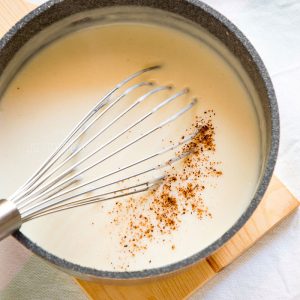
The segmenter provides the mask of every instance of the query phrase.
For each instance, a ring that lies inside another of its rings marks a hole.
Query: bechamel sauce
[[[178,105],[197,95],[199,103],[192,113],[184,117],[175,130],[166,131],[175,140],[181,131],[188,127],[196,114],[202,114],[205,109],[213,109],[216,113],[215,119],[217,148],[215,159],[222,162],[221,168],[224,174],[218,180],[216,186],[207,191],[205,201],[214,218],[199,220],[191,216],[185,217],[178,231],[174,232],[164,243],[152,242],[145,253],[124,259],[129,266],[127,270],[139,270],[151,267],[157,267],[181,260],[204,248],[221,236],[240,216],[247,207],[256,187],[260,166],[261,147],[260,142],[260,134],[254,109],[248,94],[232,69],[222,58],[203,43],[174,30],[155,26],[136,24],[121,24],[116,25],[88,28],[69,35],[51,44],[28,62],[9,86],[0,103],[0,183],[0,197],[7,197],[17,189],[36,169],[96,101],[120,80],[143,67],[159,63],[163,64],[163,69],[145,76],[162,84],[171,83],[179,89],[187,86],[191,88],[191,95],[180,100]],[[120,261],[120,249],[116,234],[111,230],[110,217],[106,212],[114,203],[105,203],[102,209],[99,204],[41,218],[26,224],[22,227],[22,232],[47,251],[74,263],[103,270],[116,270]],[[157,149],[162,141],[158,139],[152,139],[150,148]],[[141,154],[149,148],[149,144],[144,144],[136,151]],[[137,154],[130,151],[120,159],[133,158]],[[108,168],[116,162],[112,161]],[[174,243],[175,249],[170,248]]]

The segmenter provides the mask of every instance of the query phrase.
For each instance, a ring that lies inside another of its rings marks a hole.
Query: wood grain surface
[[[295,210],[300,204],[280,181],[274,176],[270,185],[262,201],[250,219],[238,233],[222,247],[216,251],[213,255],[191,267],[168,277],[150,282],[128,285],[114,284],[102,284],[80,280],[76,280],[92,300],[128,300],[137,299],[141,300],[145,299],[170,300],[177,300],[186,299],[199,288],[248,249],[260,238]]]
[[[179,300],[186,299],[199,288],[253,245],[261,237],[295,210],[300,204],[279,180],[274,177],[273,178],[267,192],[259,206],[251,218],[239,232],[229,241],[212,255],[206,259],[190,267],[175,274],[152,281],[136,283],[131,285],[113,284],[103,284],[75,279],[89,297],[94,300],[153,300],[157,299],[162,300]],[[0,36],[6,33],[9,29],[14,24],[35,6],[21,0],[0,0]]]

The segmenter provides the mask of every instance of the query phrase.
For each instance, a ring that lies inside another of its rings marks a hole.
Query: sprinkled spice
[[[172,232],[178,229],[185,215],[192,215],[196,217],[200,220],[204,218],[213,218],[205,204],[203,192],[213,186],[206,180],[209,178],[217,178],[222,175],[222,171],[218,169],[221,162],[213,161],[213,155],[216,150],[215,137],[215,129],[213,125],[213,117],[215,114],[212,110],[204,111],[204,118],[196,117],[191,129],[186,130],[187,135],[196,130],[197,134],[190,142],[184,145],[180,151],[175,154],[179,156],[187,155],[180,163],[182,168],[172,165],[166,173],[162,183],[157,187],[147,192],[147,195],[128,199],[116,203],[110,214],[114,216],[112,223],[117,226],[121,224],[124,226],[120,233],[119,243],[125,253],[135,256],[138,253],[146,250],[150,241],[152,241],[159,237],[170,236]],[[170,249],[175,250],[175,245],[173,244]],[[179,139],[185,139],[184,135]],[[165,241],[164,237],[161,241]]]

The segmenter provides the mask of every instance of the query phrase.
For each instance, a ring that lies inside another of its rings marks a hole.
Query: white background
[[[300,200],[300,64],[300,1],[294,0],[206,0],[205,2],[223,14],[242,30],[260,54],[272,78],[279,104],[281,120],[281,140],[279,158],[276,169],[276,174]],[[193,300],[203,299],[207,300],[212,299],[232,300],[237,299],[249,300],[256,299],[300,299],[300,210],[260,241],[244,255],[221,273],[193,296]],[[38,3],[45,2],[40,0],[31,0],[30,2]]]

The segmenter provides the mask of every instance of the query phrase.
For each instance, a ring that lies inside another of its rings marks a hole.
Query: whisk
[[[142,181],[142,176],[157,170],[162,170],[189,154],[184,152],[180,155],[175,155],[174,150],[194,139],[194,133],[183,138],[178,142],[126,165],[115,169],[94,178],[85,177],[87,172],[113,158],[119,153],[130,147],[134,151],[134,145],[177,119],[193,107],[198,99],[193,99],[188,104],[145,132],[123,144],[106,155],[85,166],[85,162],[105,148],[169,104],[190,91],[186,88],[165,98],[157,105],[141,117],[131,122],[129,126],[123,128],[106,142],[99,145],[94,143],[102,134],[122,118],[151,96],[162,91],[172,89],[172,86],[159,86],[149,81],[135,83],[131,81],[139,79],[140,75],[160,68],[160,66],[154,66],[138,71],[120,82],[103,97],[97,103],[75,127],[54,152],[42,165],[16,192],[6,199],[0,200],[0,241],[20,228],[22,224],[33,219],[64,210],[108,200],[112,200],[122,197],[144,192],[158,184],[165,176],[161,175]],[[82,144],[80,139],[119,102],[128,95],[132,95],[135,91],[146,86],[150,87],[148,91],[140,96],[130,105],[96,132],[92,137]],[[163,162],[134,173],[121,176],[105,183],[100,182],[104,179],[108,179],[113,175],[121,174],[132,168],[156,158],[164,157],[167,153],[168,159]],[[91,152],[73,162],[77,156],[90,145],[94,146]],[[106,191],[107,187],[111,186],[112,190]],[[131,183],[133,178],[137,179],[135,183]],[[119,183],[126,184],[120,188]],[[125,89],[125,85],[131,85]]]

